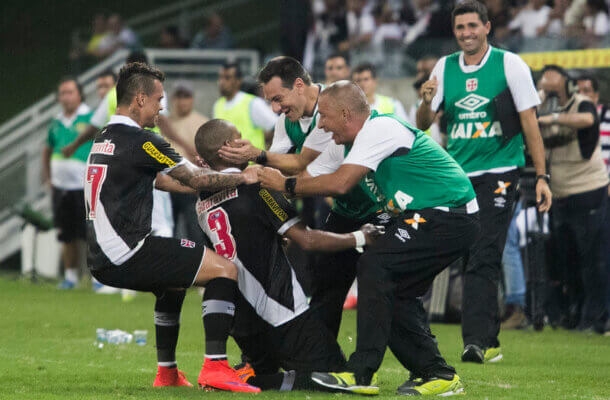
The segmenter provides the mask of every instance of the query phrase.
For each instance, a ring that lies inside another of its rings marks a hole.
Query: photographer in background
[[[566,295],[567,308],[571,311],[564,322],[564,327],[603,332],[607,317],[603,297],[605,292],[604,275],[600,264],[601,234],[605,213],[609,182],[599,143],[599,121],[596,108],[590,99],[571,90],[572,83],[568,73],[559,66],[546,65],[539,82],[540,96],[543,101],[539,108],[538,120],[545,147],[551,175],[551,188],[555,198],[554,203],[552,229],[555,251],[554,275]]]

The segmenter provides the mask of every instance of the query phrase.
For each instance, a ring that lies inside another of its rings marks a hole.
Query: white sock
[[[78,273],[77,269],[73,268],[74,269],[65,269],[64,274],[65,279],[75,284],[78,283]]]

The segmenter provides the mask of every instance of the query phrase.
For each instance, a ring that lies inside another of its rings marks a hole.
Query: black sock
[[[187,291],[175,291],[167,290],[156,294],[156,299],[154,317],[156,337],[157,357],[159,364],[168,367],[175,366],[176,358],[176,348],[179,332],[180,314],[181,308]]]
[[[226,359],[226,344],[233,321],[235,309],[234,301],[237,289],[237,283],[233,280],[226,278],[215,278],[208,282],[205,287],[202,305],[202,316],[204,325],[205,337],[205,348],[206,356],[210,356],[215,359],[225,357]]]

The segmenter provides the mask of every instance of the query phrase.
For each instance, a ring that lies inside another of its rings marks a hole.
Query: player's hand
[[[69,144],[65,146],[61,149],[61,151],[62,155],[67,158],[71,157],[75,152],[77,148],[74,144]]]
[[[250,161],[254,161],[261,152],[261,150],[255,147],[246,139],[238,139],[225,143],[218,151],[218,155],[223,159],[236,164],[244,163]]]
[[[257,170],[260,183],[263,188],[271,189],[283,192],[285,192],[285,182],[286,178],[279,170],[272,168],[268,167],[264,167]]]
[[[423,84],[420,90],[421,97],[423,102],[429,105],[434,97],[437,91],[438,86],[438,82],[436,76],[432,76],[432,78],[425,82]]]
[[[547,212],[550,210],[552,203],[552,193],[547,183],[544,179],[538,179],[536,186],[536,202],[538,209],[538,211],[543,212]]]
[[[366,244],[368,245],[372,244],[376,238],[381,236],[385,234],[385,227],[380,225],[375,225],[368,223],[364,225],[359,229],[365,234]]]
[[[259,182],[259,179],[257,171],[262,167],[259,166],[250,166],[243,170],[241,174],[244,178],[246,184],[251,184]]]

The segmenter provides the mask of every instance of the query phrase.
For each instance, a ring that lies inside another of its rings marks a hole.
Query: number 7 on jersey
[[[102,185],[105,180],[107,171],[107,165],[92,164],[87,167],[85,183],[85,196],[87,208],[88,209],[87,216],[88,219],[93,220],[96,218],[96,210]]]

